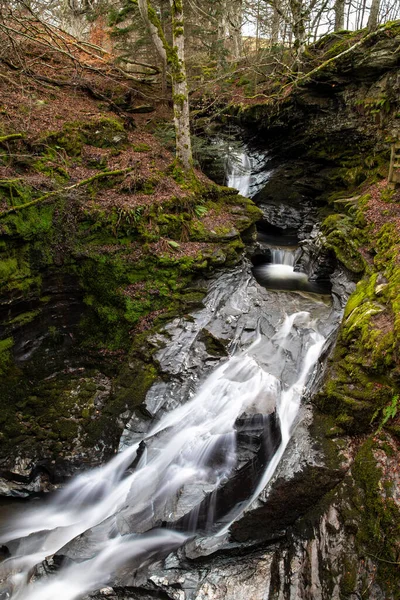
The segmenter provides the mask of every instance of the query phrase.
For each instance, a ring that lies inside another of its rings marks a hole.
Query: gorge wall
[[[290,444],[288,455],[265,493],[231,529],[227,541],[215,552],[191,544],[137,574],[129,569],[93,598],[250,599],[315,600],[368,598],[378,600],[399,598],[399,431],[400,193],[387,187],[389,149],[399,121],[400,24],[390,24],[349,53],[304,79],[279,103],[229,109],[243,126],[257,129],[257,143],[271,148],[273,163],[282,162],[255,200],[262,207],[268,203],[320,207],[321,232],[312,239],[316,270],[336,264],[357,286],[347,305],[336,347],[329,359],[321,391],[305,404],[302,420]],[[150,417],[143,402],[151,385],[160,374],[154,354],[158,349],[156,333],[165,321],[201,305],[204,289],[194,282],[197,273],[236,263],[243,253],[243,239],[251,239],[251,226],[262,214],[248,201],[206,182],[187,181],[155,141],[125,122],[102,113],[77,123],[70,118],[53,132],[26,134],[26,139],[6,140],[2,160],[1,272],[3,276],[1,364],[3,383],[2,493],[21,495],[47,490],[81,467],[98,463],[115,450],[123,427],[137,411],[141,418]],[[323,40],[310,50],[309,62],[327,60],[358,42],[349,33]],[[59,191],[60,177],[64,187],[91,179],[85,191]],[[205,333],[207,347],[217,354],[225,352],[218,339]],[[54,202],[28,204],[57,189]],[[40,567],[45,574],[55,568],[57,556]],[[146,173],[123,171],[146,161]],[[28,163],[6,157],[11,154],[30,154]],[[3,123],[4,138],[20,131]]]

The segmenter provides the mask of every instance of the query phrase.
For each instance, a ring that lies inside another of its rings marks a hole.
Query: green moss
[[[56,158],[57,151],[63,150],[68,156],[75,157],[80,156],[83,146],[84,141],[80,124],[76,123],[66,123],[60,132],[51,132],[46,134],[41,138],[40,143],[46,148],[47,154],[50,159]],[[40,160],[43,161],[45,156]]]
[[[365,269],[365,262],[358,248],[361,240],[359,238],[360,232],[354,228],[354,224],[350,217],[340,214],[332,214],[325,219],[321,225],[321,229],[325,236],[325,246],[333,251],[340,262],[351,271],[356,274],[363,273]]]
[[[342,569],[341,567],[342,575],[340,582],[340,587],[341,597],[345,599],[351,597],[355,590],[356,589],[358,572],[358,566],[357,562],[355,558],[345,557],[343,560]]]
[[[400,307],[400,268],[398,264],[400,241],[398,231],[392,222],[388,221],[378,232],[372,228],[367,229],[363,214],[368,207],[369,195],[359,196],[357,203],[352,202],[348,215],[333,214],[324,221],[324,231],[328,238],[338,230],[342,239],[340,251],[335,251],[338,257],[349,254],[347,237],[352,239],[353,251],[366,246],[374,256],[373,263],[365,264],[365,274],[348,300],[339,337],[329,370],[330,376],[323,390],[317,396],[316,401],[322,410],[335,416],[338,425],[350,433],[371,431],[376,428],[378,418],[390,404],[398,389],[398,356],[400,321],[398,315]]]
[[[101,255],[87,260],[79,266],[78,273],[86,293],[84,300],[89,309],[80,325],[87,344],[103,345],[110,349],[127,348],[129,344],[129,331],[139,320],[150,312],[173,306],[174,302],[179,302],[179,296],[200,265],[197,259],[185,256],[165,255],[156,257],[144,254],[141,260],[135,263],[124,261],[119,256],[105,257]],[[201,268],[208,266],[206,262]]]
[[[140,143],[132,146],[133,151],[142,153],[143,152],[148,152],[152,149],[151,148],[148,144],[144,143]]]
[[[199,309],[204,307],[203,301],[205,293],[205,291],[203,290],[188,288],[183,289],[179,299],[183,306],[185,312],[188,310],[194,310]]]
[[[15,325],[22,326],[27,324],[31,322],[40,314],[40,310],[32,310],[34,311],[30,311],[19,314],[18,316],[11,320],[7,322],[7,325]]]
[[[100,148],[117,148],[121,149],[127,145],[127,135],[123,123],[117,118],[107,117],[103,117],[97,120],[83,123],[79,122],[66,123],[60,132],[51,132],[42,137],[39,143],[44,149],[45,153],[41,159],[36,162],[36,169],[42,172],[46,172],[48,163],[60,158],[60,151],[71,157],[80,157],[84,144]]]
[[[115,410],[118,405],[118,411],[122,412],[127,409],[132,409],[139,406],[144,402],[147,392],[155,381],[158,375],[155,365],[146,363],[141,360],[133,357],[126,366],[122,369],[121,373],[116,382],[117,391],[115,395],[115,403],[112,410]]]
[[[146,340],[148,334],[143,334],[136,337],[131,349],[129,358],[124,365],[115,382],[114,393],[111,399],[107,404],[98,419],[89,423],[85,430],[87,435],[84,444],[89,445],[97,443],[99,439],[111,438],[117,446],[121,431],[116,421],[122,413],[140,410],[142,418],[146,413],[143,405],[148,391],[158,377],[158,372],[156,364],[152,362],[151,355],[155,352],[155,348],[150,346]]]
[[[39,205],[28,207],[22,212],[11,213],[4,218],[2,222],[3,232],[8,235],[13,236],[17,235],[25,240],[30,240],[50,233],[53,223],[54,205]]]
[[[12,337],[0,340],[0,375],[6,374],[10,367],[12,363],[12,358],[11,349],[14,345],[14,341]]]
[[[12,454],[16,449],[14,445],[18,444],[18,453],[28,449],[31,456],[37,453],[43,456],[50,453],[71,450],[78,436],[85,437],[86,426],[91,422],[94,410],[94,398],[98,387],[82,377],[58,373],[50,379],[39,379],[46,371],[44,362],[40,358],[37,364],[28,368],[26,373],[11,371],[0,384],[2,397],[8,399],[0,412],[0,420],[2,424],[1,455]],[[63,443],[60,448],[60,439]]]
[[[398,551],[398,541],[400,537],[400,511],[390,493],[384,491],[382,484],[382,472],[374,455],[374,450],[382,450],[382,447],[370,438],[361,447],[355,459],[352,471],[357,488],[353,498],[353,502],[361,517],[361,525],[356,534],[356,542],[360,554],[364,552],[366,557],[372,557],[377,566],[377,582],[390,594],[395,598],[399,598],[399,590],[397,585],[399,556]]]
[[[0,255],[0,282],[3,293],[7,292],[16,291],[26,292],[32,287],[39,287],[41,282],[41,276],[37,273],[33,272],[29,261],[29,257],[24,249],[18,252],[16,251],[10,251],[11,256]]]
[[[53,138],[57,135],[53,133],[50,137],[39,143],[39,147],[42,151],[40,157],[32,161],[32,168],[36,171],[49,177],[59,184],[65,183],[69,178],[67,170],[68,164],[64,150],[64,148],[58,145],[58,137],[54,141]],[[72,156],[76,156],[73,153]]]
[[[94,122],[86,124],[83,129],[83,134],[85,143],[96,147],[105,148],[121,148],[127,145],[127,135],[123,123],[117,118],[106,117]]]
[[[23,179],[0,179],[0,199],[5,199],[9,207],[16,206],[29,202],[32,198],[34,194],[32,188],[23,183]]]

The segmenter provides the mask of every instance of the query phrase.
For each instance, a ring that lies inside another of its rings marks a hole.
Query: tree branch
[[[18,205],[0,213],[0,219],[9,214],[29,207],[45,201],[50,198],[64,193],[83,186],[91,183],[96,180],[108,177],[112,177],[128,173],[134,170],[137,167],[128,167],[128,168],[111,171],[106,171],[95,175],[70,186],[65,187],[55,191],[49,192],[38,198],[24,204]]]
[[[4,136],[0,136],[0,144],[3,144],[16,139],[20,139],[24,137],[25,136],[21,133],[15,133],[13,134],[6,135]]]
[[[351,53],[355,48],[362,46],[364,42],[377,35],[381,31],[377,30],[368,34],[355,44],[349,48],[335,56],[327,60],[321,64],[317,67],[306,73],[298,77],[296,80],[285,85],[282,89],[286,88],[287,86],[295,84],[296,85],[300,82],[306,80],[316,73],[324,69],[328,65],[334,62],[340,58],[346,55]]]

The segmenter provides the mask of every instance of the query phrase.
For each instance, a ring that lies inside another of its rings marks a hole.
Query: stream
[[[231,526],[250,513],[254,504],[273,477],[301,418],[302,400],[308,398],[320,371],[320,357],[333,341],[342,313],[339,301],[332,301],[331,282],[313,280],[296,266],[301,252],[296,235],[266,222],[260,229],[254,258],[216,275],[205,283],[207,290],[203,308],[167,324],[163,332],[155,336],[156,357],[166,378],[155,383],[146,396],[146,411],[153,417],[150,423],[133,414],[121,437],[120,452],[104,466],[78,476],[46,500],[36,500],[14,511],[0,530],[0,543],[7,549],[8,557],[0,565],[0,600],[76,600],[113,582],[152,570],[150,565],[185,547],[192,557],[207,555],[229,543]],[[228,185],[248,196],[252,182],[252,160],[245,152],[238,155],[228,170]],[[207,339],[217,345],[218,352],[210,351]]]

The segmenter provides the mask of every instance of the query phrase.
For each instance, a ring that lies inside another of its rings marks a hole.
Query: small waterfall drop
[[[269,289],[300,291],[315,293],[325,295],[330,293],[330,287],[329,282],[310,281],[307,274],[301,271],[296,270],[295,262],[296,249],[280,248],[270,248],[269,252],[272,260],[268,261],[259,259],[253,268],[253,274],[259,283]]]
[[[227,186],[237,189],[240,195],[248,197],[249,193],[252,171],[252,165],[249,156],[244,152],[238,153],[233,151],[227,159],[227,169],[228,175],[227,182]]]
[[[277,248],[271,248],[270,253],[271,251],[272,263],[274,265],[281,265],[294,267],[294,252],[287,249]]]

